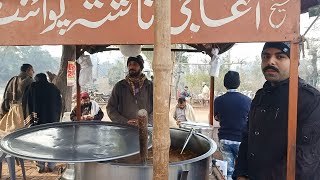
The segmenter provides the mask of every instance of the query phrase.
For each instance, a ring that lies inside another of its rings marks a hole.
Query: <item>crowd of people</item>
[[[238,91],[241,82],[240,74],[235,71],[228,71],[224,77],[224,85],[227,92],[214,100],[214,119],[220,123],[218,136],[219,140],[219,148],[224,160],[228,162],[227,179],[244,180],[282,180],[286,178],[288,131],[288,114],[290,51],[290,44],[283,42],[266,42],[261,53],[261,69],[266,81],[262,88],[257,91],[253,100]],[[25,126],[35,126],[48,123],[59,122],[62,114],[62,98],[59,89],[53,84],[48,81],[46,75],[42,73],[34,75],[35,72],[31,64],[22,64],[20,74],[10,79],[6,87],[1,105],[0,118],[0,130],[10,132]],[[296,179],[318,180],[320,176],[320,124],[319,114],[320,116],[320,92],[301,79],[299,79],[298,88],[298,118],[296,156]],[[140,109],[145,109],[148,114],[148,124],[153,126],[153,81],[148,80],[142,72],[145,63],[141,55],[127,58],[127,65],[128,73],[126,77],[115,84],[106,108],[107,114],[111,121],[136,126],[138,122],[137,113]],[[177,127],[184,122],[197,122],[195,111],[188,100],[191,96],[186,85],[177,100],[177,104],[170,109],[170,127]],[[77,118],[77,108],[73,109],[70,115],[70,121],[101,121],[105,115],[98,103],[92,100],[87,92],[81,92],[80,96],[81,100],[81,117]],[[50,162],[45,167],[45,162],[37,162],[38,172],[54,171],[55,164]],[[204,81],[202,87],[202,93],[198,96],[208,101],[210,95],[210,89]]]

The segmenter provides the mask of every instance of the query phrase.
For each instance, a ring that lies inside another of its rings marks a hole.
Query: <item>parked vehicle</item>
[[[90,98],[93,100],[97,102],[97,103],[106,104],[107,104],[110,97],[110,94],[106,94],[97,92],[94,92],[92,97]]]

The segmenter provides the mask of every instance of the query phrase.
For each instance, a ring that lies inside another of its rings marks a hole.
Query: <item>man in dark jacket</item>
[[[220,144],[220,148],[224,161],[227,161],[227,175],[228,180],[232,179],[232,175],[234,170],[234,162],[236,157],[237,157],[242,137],[242,134],[246,127],[248,118],[248,114],[250,109],[251,99],[237,91],[237,89],[240,85],[240,76],[238,72],[232,71],[228,71],[224,77],[224,85],[227,90],[225,94],[216,98],[214,102],[214,115],[216,120],[220,122],[220,126],[218,135]]]
[[[286,171],[288,128],[288,103],[289,81],[290,53],[290,44],[281,42],[266,42],[261,55],[262,60],[261,65],[262,71],[267,81],[265,83],[262,89],[258,90],[255,97],[252,102],[249,117],[248,130],[244,135],[239,151],[234,173],[234,179],[241,180],[286,180]],[[320,92],[299,78],[298,86],[297,136],[296,155],[296,180],[319,180],[320,176],[320,104]]]
[[[151,81],[147,79],[145,75],[142,73],[144,61],[142,57],[139,55],[135,57],[129,57],[127,61],[127,66],[129,73],[126,78],[118,82],[114,87],[110,98],[108,102],[107,108],[107,112],[109,117],[113,122],[117,122],[126,124],[137,125],[137,114],[140,109],[144,109],[148,112],[148,116],[149,124],[153,125],[152,124],[153,100],[153,86]]]
[[[58,88],[53,84],[47,81],[47,77],[44,73],[40,73],[35,76],[35,80],[26,90],[24,94],[22,103],[25,117],[26,119],[29,115],[34,116],[35,114],[36,119],[32,119],[35,120],[32,124],[37,125],[49,123],[59,122],[60,120],[62,108],[62,100],[60,92]],[[42,173],[46,171],[45,166],[45,162],[37,161],[38,173]],[[55,167],[55,163],[51,162],[47,162],[47,171],[50,172],[54,171]]]
[[[103,119],[104,115],[104,114],[101,109],[97,102],[93,101],[95,100],[90,100],[90,97],[88,92],[81,92],[80,96],[81,100],[81,119],[79,120],[77,119],[76,114],[77,114],[76,109],[78,107],[74,107],[70,115],[71,122],[72,121],[87,121],[96,120],[100,121]]]

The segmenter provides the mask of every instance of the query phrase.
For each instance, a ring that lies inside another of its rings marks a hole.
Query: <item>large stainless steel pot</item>
[[[169,165],[169,180],[209,180],[209,172],[210,160],[209,156],[213,154],[217,147],[214,141],[201,134],[197,134],[192,136],[187,146],[186,145],[186,150],[190,150],[198,154],[197,158],[190,159],[183,161],[171,163]],[[123,163],[115,163],[111,161],[104,162],[97,162],[79,163],[75,164],[75,173],[76,180],[118,180],[151,180],[153,175],[152,165],[131,164]],[[176,129],[170,129],[171,141],[171,148],[176,149],[181,149],[186,138],[189,132],[188,130]]]

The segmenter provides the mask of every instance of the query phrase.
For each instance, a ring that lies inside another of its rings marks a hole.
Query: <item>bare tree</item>
[[[71,111],[72,97],[72,87],[68,87],[67,84],[67,71],[68,61],[77,59],[76,58],[76,46],[68,45],[64,45],[63,47],[61,61],[59,71],[57,75],[54,74],[50,72],[47,72],[49,78],[51,82],[55,84],[61,92],[63,101],[62,107],[64,111]]]

